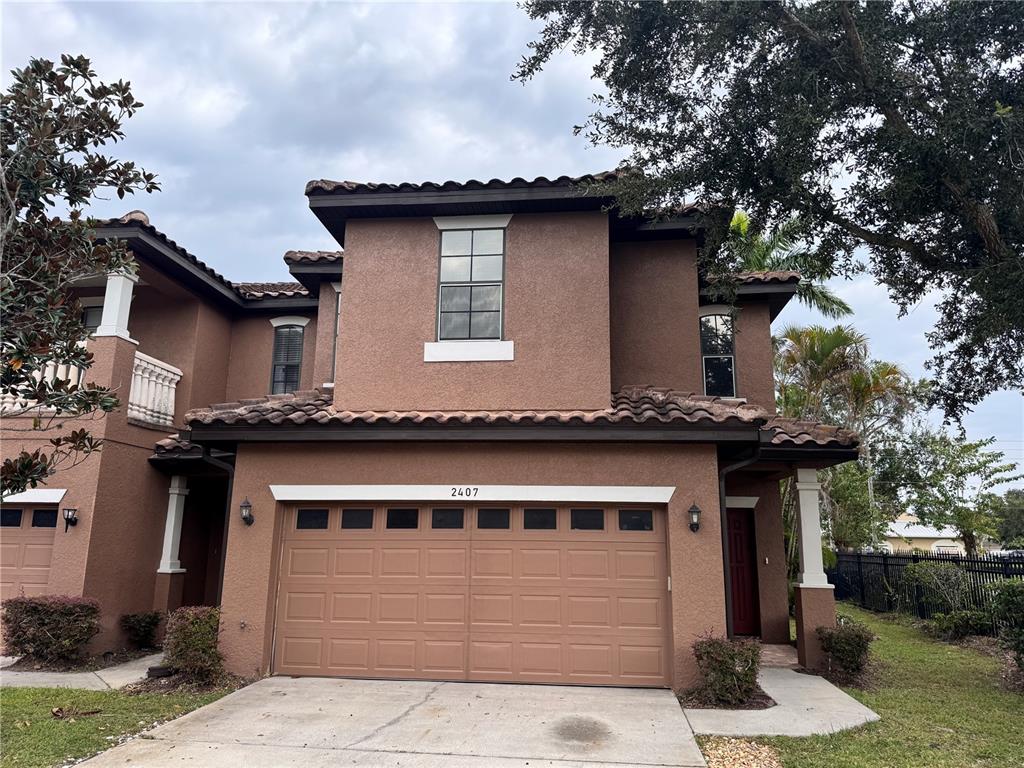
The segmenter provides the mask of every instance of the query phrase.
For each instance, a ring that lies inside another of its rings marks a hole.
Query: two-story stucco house
[[[305,189],[312,211],[339,244],[338,252],[288,252],[284,258],[296,283],[232,284],[135,213],[100,226],[97,237],[125,239],[139,263],[138,276],[111,275],[75,289],[92,324],[93,380],[117,387],[127,408],[89,426],[106,441],[102,453],[3,505],[3,594],[50,592],[94,596],[105,609],[97,650],[121,643],[116,619],[125,612],[212,603],[222,606],[221,644],[230,670],[239,673],[684,687],[695,681],[691,642],[706,631],[788,642],[787,584],[778,480],[797,476],[802,564],[796,595],[799,651],[809,667],[821,660],[813,629],[834,620],[833,596],[822,569],[816,469],[855,457],[855,436],[834,428],[775,417],[770,324],[794,294],[798,276],[789,272],[742,275],[734,307],[712,304],[696,263],[700,231],[692,211],[659,221],[625,219],[610,211],[602,177],[396,185],[314,181]],[[20,432],[7,434],[5,451],[27,442]],[[74,509],[79,524],[64,530],[63,509]]]

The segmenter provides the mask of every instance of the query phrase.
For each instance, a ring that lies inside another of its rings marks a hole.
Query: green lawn
[[[882,720],[859,729],[829,737],[758,739],[777,748],[786,768],[837,768],[865,766],[891,768],[930,766],[956,768],[1021,767],[1024,763],[1024,697],[1000,689],[998,661],[974,651],[930,640],[910,626],[844,605],[841,609],[869,625],[879,638],[872,645],[875,658],[881,663],[872,691],[846,690],[881,716]]]
[[[200,694],[151,694],[129,695],[116,691],[92,691],[46,688],[1,688],[0,693],[0,765],[4,768],[38,768],[60,765],[70,760],[90,756],[115,744],[118,736],[137,732],[159,721],[176,717],[219,698],[224,692]],[[100,710],[97,714],[63,719],[52,717],[51,710],[58,707],[81,712]]]

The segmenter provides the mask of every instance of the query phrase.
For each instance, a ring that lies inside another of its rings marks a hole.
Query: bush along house
[[[795,272],[739,275],[734,307],[714,303],[696,267],[699,232],[693,210],[661,221],[627,220],[610,211],[603,175],[575,178],[399,185],[320,181],[306,185],[310,209],[340,245],[337,252],[290,251],[283,257],[295,283],[230,283],[156,228],[139,211],[101,225],[96,235],[126,240],[140,267],[135,277],[113,274],[75,288],[91,328],[92,380],[117,387],[126,408],[89,426],[105,443],[102,453],[3,504],[3,595],[54,593],[95,597],[103,608],[103,629],[92,645],[96,652],[121,645],[119,615],[208,603],[222,606],[221,647],[232,673],[685,687],[696,681],[691,642],[704,633],[789,641],[786,567],[778,480],[796,476],[801,569],[795,589],[799,654],[806,667],[822,663],[814,629],[834,623],[833,593],[823,573],[816,469],[855,458],[855,436],[832,427],[775,416],[770,324],[796,292]],[[5,451],[33,442],[19,431],[7,433]],[[66,509],[79,524],[61,525]]]

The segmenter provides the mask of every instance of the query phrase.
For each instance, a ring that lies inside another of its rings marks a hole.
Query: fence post
[[[867,607],[866,602],[866,593],[863,566],[863,553],[858,549],[857,556],[857,564],[860,599],[860,603],[861,607]]]
[[[924,608],[921,588],[919,583],[915,579],[914,588],[915,611],[918,618],[924,619]],[[920,562],[919,556],[915,551],[912,555],[912,563],[916,563]]]
[[[890,583],[889,560],[889,554],[886,552],[882,552],[882,559],[883,579],[885,586],[885,591],[886,611],[891,612],[893,608],[892,603],[892,588]]]

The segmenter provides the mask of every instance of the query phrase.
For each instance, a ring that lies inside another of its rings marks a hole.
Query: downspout
[[[761,455],[761,446],[759,442],[750,457],[728,465],[719,469],[719,492],[721,539],[724,573],[726,624],[726,637],[733,638],[732,590],[728,537],[728,526],[726,502],[725,478],[728,474],[758,461]]]
[[[211,465],[225,471],[228,477],[225,505],[225,512],[218,580],[216,602],[217,606],[221,605],[224,580],[231,508],[231,502],[233,489],[234,465],[209,456],[209,448],[204,448],[204,460]]]

